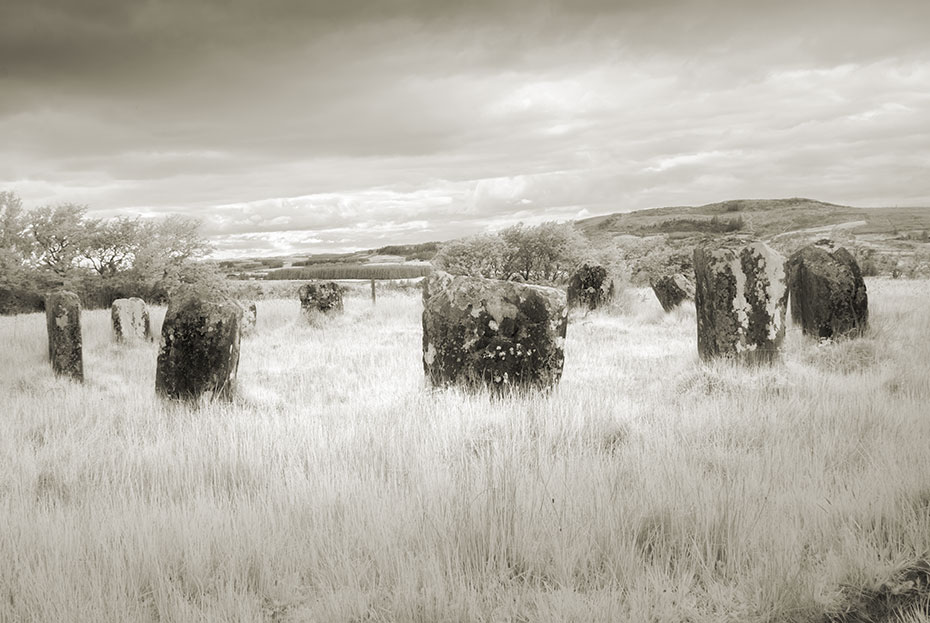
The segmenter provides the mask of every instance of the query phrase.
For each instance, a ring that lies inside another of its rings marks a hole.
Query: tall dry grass
[[[785,363],[771,368],[743,369],[724,363],[704,365],[695,357],[693,308],[665,316],[647,291],[628,291],[624,316],[578,315],[569,324],[565,376],[553,394],[504,398],[427,389],[420,364],[419,300],[413,295],[383,293],[374,307],[362,297],[347,299],[345,315],[318,329],[299,322],[298,301],[259,301],[257,333],[243,339],[238,400],[196,409],[160,402],[153,393],[156,345],[118,347],[110,337],[107,311],[84,312],[85,385],[54,378],[45,359],[45,321],[38,315],[0,318],[0,621],[818,621],[849,609],[854,591],[883,584],[900,565],[930,552],[930,287],[926,282],[871,281],[869,285],[874,330],[863,340],[820,345],[790,330]],[[906,612],[901,621],[927,620]],[[164,310],[154,310],[157,330]]]

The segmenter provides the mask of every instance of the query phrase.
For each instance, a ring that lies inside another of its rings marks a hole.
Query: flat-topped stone
[[[591,311],[609,303],[613,297],[614,291],[614,284],[605,267],[592,262],[584,262],[574,273],[568,283],[567,294],[568,305],[572,307],[585,307]]]
[[[456,384],[472,388],[482,386],[498,390],[509,388],[546,388],[555,385],[560,379],[564,362],[564,345],[567,323],[567,295],[559,289],[514,282],[452,275],[438,271],[425,279],[423,285],[423,364],[425,373],[433,385],[439,387]]]
[[[117,342],[132,341],[152,340],[149,312],[145,303],[141,298],[133,297],[129,298],[117,299],[111,304],[111,321],[114,338]]]
[[[312,282],[302,285],[298,290],[298,294],[301,304],[302,311],[306,314],[314,312],[320,312],[326,314],[337,313],[343,311],[343,290],[336,282]]]
[[[242,309],[233,299],[203,296],[193,291],[186,291],[176,295],[170,300],[163,324],[156,371],[156,392],[168,398],[184,400],[213,399],[228,399],[234,396],[239,356]]]
[[[748,363],[770,362],[780,356],[785,333],[785,318],[788,293],[785,274],[785,259],[763,242],[731,239],[710,243],[697,247],[694,252],[695,288],[698,352],[702,359],[708,360],[719,357],[733,357]]]

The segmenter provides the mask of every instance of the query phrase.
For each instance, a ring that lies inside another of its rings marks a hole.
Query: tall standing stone
[[[202,296],[194,291],[188,291],[171,298],[163,323],[156,372],[156,392],[168,398],[184,400],[211,399],[230,399],[234,393],[239,357],[242,308],[232,299]]]
[[[665,312],[670,312],[679,306],[686,300],[694,300],[695,286],[686,276],[680,273],[667,275],[654,279],[650,279],[650,285]]]
[[[567,291],[567,297],[568,305],[573,307],[580,306],[593,310],[610,302],[614,293],[614,285],[613,280],[609,278],[607,269],[597,264],[586,262],[579,267],[570,279]]]
[[[113,333],[116,341],[120,342],[138,340],[152,340],[149,312],[145,303],[141,298],[134,297],[126,299],[116,299],[111,306],[111,321]]]
[[[854,257],[844,248],[834,249],[832,241],[823,240],[798,250],[788,260],[788,277],[792,319],[801,326],[803,333],[820,338],[830,338],[848,335],[859,335],[868,328],[868,297],[861,271]]]
[[[241,335],[248,335],[255,331],[257,323],[257,307],[255,301],[236,301],[243,313],[241,327]]]
[[[73,292],[61,290],[47,294],[45,301],[49,357],[53,371],[57,374],[67,376],[79,381],[84,380],[83,369],[81,322],[81,305],[79,297]]]
[[[432,384],[439,387],[455,384],[471,387],[486,386],[498,391],[508,388],[545,388],[555,385],[560,379],[564,361],[564,345],[567,323],[567,295],[559,289],[513,282],[452,275],[437,271],[423,282],[423,361],[424,371]]]
[[[695,287],[698,351],[701,359],[708,360],[718,357],[734,357],[746,363],[770,362],[780,356],[785,333],[785,317],[788,293],[785,277],[785,259],[762,242],[747,242],[733,239],[697,247],[694,252]]]
[[[343,302],[342,289],[336,282],[312,282],[302,285],[298,290],[298,294],[301,304],[302,311],[306,314],[314,312],[320,312],[327,314],[343,311]]]

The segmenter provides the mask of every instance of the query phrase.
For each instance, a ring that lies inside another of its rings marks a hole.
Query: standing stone
[[[302,285],[298,290],[302,311],[306,314],[313,312],[321,312],[325,314],[343,311],[343,303],[342,288],[334,282],[312,282]]]
[[[544,388],[554,386],[561,377],[564,360],[564,345],[567,323],[567,301],[565,292],[554,288],[474,277],[454,276],[438,271],[423,281],[423,368],[432,385],[439,387],[454,384],[470,387],[487,386],[499,392],[507,388]]]
[[[370,289],[371,301],[374,305],[376,302],[376,285],[375,280],[373,277],[370,281]]]
[[[151,331],[149,314],[145,302],[140,298],[133,297],[128,299],[116,299],[111,306],[111,321],[114,336],[117,342],[137,340],[153,340]]]
[[[242,310],[243,314],[242,316],[241,333],[243,335],[249,335],[254,331],[257,324],[257,307],[255,301],[237,301],[237,303]]]
[[[234,393],[239,357],[242,309],[234,300],[223,298],[206,298],[191,290],[179,294],[171,299],[163,323],[156,372],[156,392],[168,398],[184,400],[231,398]]]
[[[614,285],[613,280],[609,279],[607,269],[597,264],[585,262],[572,276],[567,289],[568,305],[572,307],[579,306],[587,307],[590,311],[608,303],[612,299],[614,292]]]
[[[61,290],[47,295],[45,301],[49,357],[53,371],[57,374],[71,377],[76,380],[84,381],[83,370],[81,320],[81,305],[79,297],[73,292]]]
[[[746,363],[770,363],[780,355],[785,333],[785,317],[788,293],[785,280],[784,258],[762,242],[749,242],[731,239],[696,248],[694,252],[695,288],[698,348],[700,357],[705,360],[721,357],[734,357]]]
[[[868,328],[868,297],[861,271],[854,257],[844,248],[834,249],[832,241],[822,240],[794,252],[788,262],[788,277],[792,319],[801,326],[803,333],[820,338],[831,338],[846,335],[859,335]]]
[[[675,274],[662,276],[656,279],[650,279],[650,285],[662,307],[665,312],[670,312],[676,308],[685,300],[694,300],[695,286],[686,276],[680,273]]]

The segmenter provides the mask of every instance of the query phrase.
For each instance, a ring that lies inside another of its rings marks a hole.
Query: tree
[[[84,221],[87,207],[70,203],[56,206],[45,206],[32,210],[28,214],[28,230],[35,245],[34,252],[36,263],[51,270],[60,276],[64,276],[71,272],[75,261],[80,254],[86,232]]]
[[[495,234],[481,234],[468,238],[450,241],[442,246],[432,262],[435,267],[453,274],[499,279],[506,279],[505,263],[512,251],[501,237]]]
[[[507,272],[518,274],[526,281],[544,283],[560,283],[566,281],[572,272],[585,258],[590,246],[588,242],[572,225],[553,222],[547,222],[534,227],[527,227],[521,223],[502,230],[499,234],[511,250],[506,262]]]
[[[451,273],[500,279],[507,279],[517,274],[528,282],[553,284],[565,282],[574,270],[592,252],[588,241],[571,225],[550,222],[531,227],[519,224],[507,228],[496,234],[485,234],[452,241],[443,245],[433,262],[436,267]]]
[[[199,220],[174,215],[158,221],[121,217],[109,219],[88,219],[85,205],[63,204],[24,211],[20,199],[12,192],[0,192],[0,314],[40,310],[44,293],[49,289],[63,285],[78,293],[87,307],[108,307],[114,298],[140,296],[151,301],[163,301],[176,288],[183,284],[192,284],[200,288],[223,289],[225,284],[212,266],[198,261],[212,249],[199,230]]]
[[[156,297],[164,297],[180,285],[186,283],[196,283],[202,279],[208,279],[213,284],[213,275],[201,268],[192,268],[198,260],[207,255],[212,247],[200,232],[200,220],[182,216],[172,215],[162,220],[144,222],[141,229],[141,243],[133,253],[132,277]]]
[[[13,272],[21,268],[29,252],[28,238],[24,235],[26,230],[26,223],[20,198],[14,193],[9,191],[0,191],[0,279],[10,278]]]
[[[144,228],[140,220],[124,217],[119,217],[107,220],[86,220],[84,224],[85,230],[81,240],[81,247],[80,255],[88,261],[96,272],[102,277],[111,277],[119,272],[131,268],[137,253],[144,243]]]

